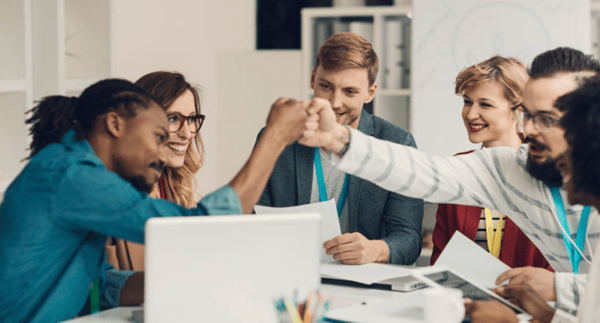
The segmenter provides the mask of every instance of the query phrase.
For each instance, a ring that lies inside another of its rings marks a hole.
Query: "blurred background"
[[[279,97],[310,98],[309,78],[316,50],[329,35],[343,30],[359,33],[372,42],[380,58],[379,87],[378,95],[368,110],[414,133],[417,142],[426,152],[447,155],[470,148],[460,118],[462,99],[453,95],[452,79],[461,67],[454,67],[446,81],[449,99],[443,105],[431,108],[447,111],[450,119],[442,114],[438,119],[450,127],[444,134],[453,144],[440,141],[440,128],[434,123],[419,121],[411,103],[414,58],[416,50],[414,21],[412,0],[230,0],[212,1],[200,0],[0,0],[0,192],[4,189],[23,167],[29,141],[24,121],[28,110],[43,96],[57,94],[76,96],[86,87],[102,78],[117,77],[134,81],[148,72],[162,70],[181,72],[202,90],[202,113],[207,116],[202,131],[206,152],[206,162],[197,175],[199,195],[204,195],[227,183],[241,167],[251,152],[257,134],[264,124],[271,104]],[[588,46],[584,50],[598,55],[600,5],[598,1],[572,1],[584,5],[590,26],[585,30],[566,30],[572,34],[582,34]],[[522,6],[536,6],[546,15],[562,13],[569,6],[561,7],[562,1],[528,0]],[[427,204],[424,228],[433,228],[436,205]],[[444,12],[432,12],[438,19],[427,23],[436,28],[448,17]],[[473,18],[482,25],[491,18],[483,15]],[[469,1],[457,1],[453,12],[460,12],[460,6]],[[504,16],[504,21],[510,25],[519,19]],[[517,1],[493,1],[513,6]],[[464,21],[458,16],[455,23],[462,27]],[[432,29],[423,28],[421,34],[433,33]],[[556,42],[548,42],[547,46],[557,46]]]

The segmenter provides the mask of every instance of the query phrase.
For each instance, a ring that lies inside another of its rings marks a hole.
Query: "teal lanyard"
[[[324,180],[323,170],[322,168],[320,155],[318,146],[314,148],[314,162],[317,179],[319,190],[320,201],[323,202],[328,200],[327,192]],[[346,173],[343,185],[339,200],[337,205],[338,217],[341,216],[342,211],[345,205],[348,193],[348,183],[349,175]]]
[[[563,203],[559,188],[549,186],[553,197],[559,221],[564,229],[562,232],[564,242],[573,268],[573,272],[577,275],[580,261],[581,261],[581,255],[574,247],[571,240],[569,239],[571,234],[567,221]],[[577,231],[576,242],[577,246],[583,253],[586,236],[587,226],[590,210],[590,206],[584,206]]]

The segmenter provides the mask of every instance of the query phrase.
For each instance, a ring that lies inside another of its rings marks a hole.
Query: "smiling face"
[[[462,116],[469,138],[472,143],[482,143],[483,147],[504,146],[518,146],[519,141],[516,121],[512,112],[510,103],[503,95],[501,85],[494,81],[486,81],[479,84],[473,88],[465,91],[463,97],[464,103],[462,112]]]
[[[366,68],[355,68],[326,70],[319,66],[313,72],[311,76],[311,87],[314,91],[314,97],[322,98],[330,101],[338,123],[344,125],[348,125],[357,130],[360,119],[360,115],[364,104],[371,102],[375,94],[377,88],[377,84],[369,85],[368,72]]]
[[[124,179],[128,181],[136,188],[141,191],[150,192],[160,176],[164,167],[165,162],[166,144],[168,135],[167,128],[167,120],[164,112],[162,108],[153,102],[151,107],[145,110],[140,109],[135,117],[125,120],[124,134],[115,143],[112,148],[113,154],[112,170]]]
[[[177,131],[173,132],[170,131],[167,145],[166,166],[174,168],[181,167],[184,163],[186,152],[189,146],[197,134],[192,132],[189,126],[189,122],[186,120],[181,128]],[[190,90],[187,90],[181,95],[167,108],[166,113],[171,126],[176,121],[175,115],[179,114],[186,117],[190,116],[197,115],[194,96]]]

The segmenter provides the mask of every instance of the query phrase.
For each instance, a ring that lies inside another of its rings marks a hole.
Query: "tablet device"
[[[435,266],[411,269],[411,275],[431,287],[442,287],[459,289],[463,292],[463,296],[475,301],[486,300],[493,298],[512,308],[517,314],[525,313],[526,312],[488,289],[471,282],[467,279],[446,266],[440,265]]]

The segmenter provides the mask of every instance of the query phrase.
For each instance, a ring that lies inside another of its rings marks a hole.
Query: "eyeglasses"
[[[184,116],[179,113],[173,113],[167,115],[169,126],[168,131],[172,133],[177,132],[182,129],[183,125],[187,121],[189,129],[191,133],[197,133],[202,126],[205,119],[205,115],[201,114],[192,115],[188,116]]]
[[[523,129],[527,123],[531,120],[538,131],[545,133],[550,131],[555,123],[559,122],[563,118],[558,118],[554,119],[546,116],[540,115],[532,115],[524,109],[519,106],[517,106],[512,109],[518,124]]]

